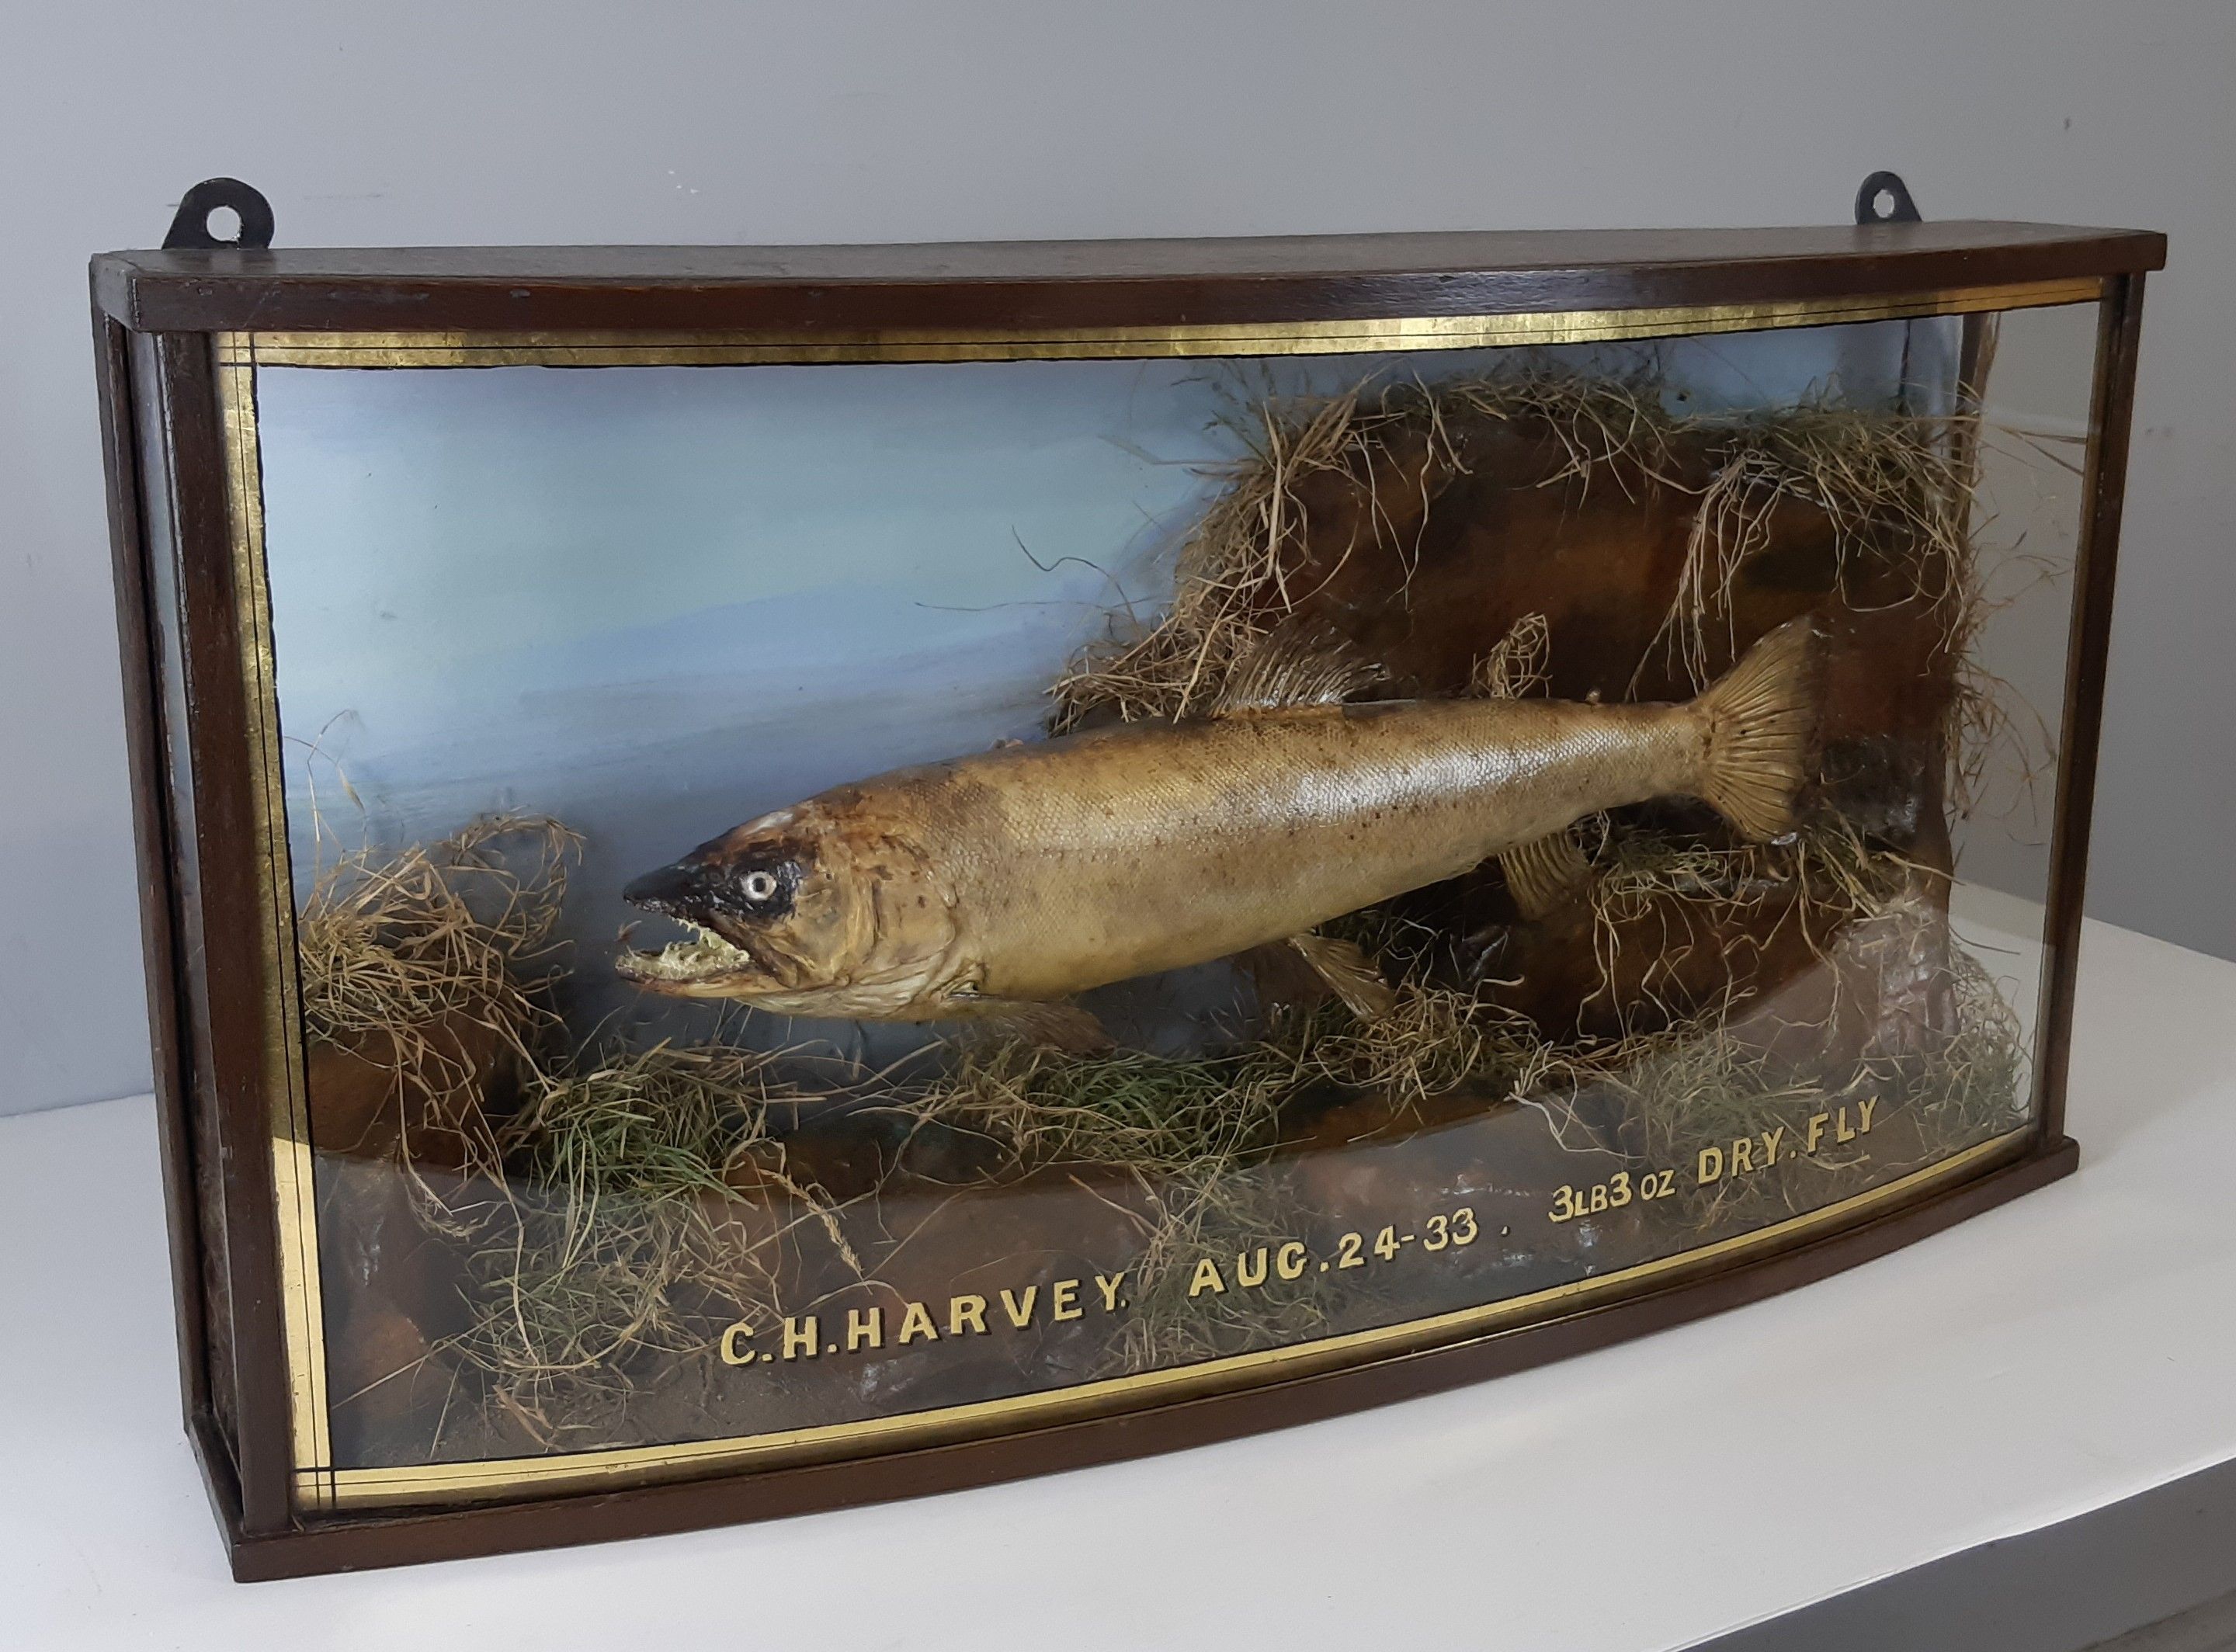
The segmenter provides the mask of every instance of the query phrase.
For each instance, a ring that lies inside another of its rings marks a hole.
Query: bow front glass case
[[[1999,224],[1636,237],[1455,236],[987,248],[118,254],[95,263],[189,1414],[245,1576],[616,1535],[953,1485],[1282,1423],[1518,1366],[1791,1285],[1873,1254],[2070,1168],[2059,1099],[2138,306],[2156,237]]]

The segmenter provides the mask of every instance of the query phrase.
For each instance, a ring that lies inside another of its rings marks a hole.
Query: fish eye
[[[747,901],[755,904],[764,904],[774,898],[779,889],[779,879],[772,872],[764,869],[756,869],[746,873],[741,881],[741,892]]]

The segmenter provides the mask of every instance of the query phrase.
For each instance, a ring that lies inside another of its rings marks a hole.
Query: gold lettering
[[[1778,1162],[1779,1148],[1784,1134],[1784,1126],[1779,1126],[1763,1133],[1762,1139],[1765,1149],[1764,1165],[1766,1168],[1774,1165]]]
[[[983,1334],[988,1330],[983,1317],[987,1301],[982,1295],[967,1294],[950,1299],[950,1335],[961,1335],[966,1329],[973,1333]]]
[[[1059,1321],[1077,1320],[1082,1317],[1084,1310],[1076,1304],[1080,1283],[1077,1279],[1068,1279],[1056,1282],[1052,1288],[1050,1300],[1053,1319]]]
[[[1214,1261],[1207,1256],[1198,1262],[1188,1293],[1190,1300],[1207,1290],[1214,1293],[1224,1293],[1226,1287],[1224,1281]]]
[[[1733,1176],[1752,1173],[1755,1167],[1753,1159],[1753,1138],[1740,1138],[1732,1143],[1730,1160],[1730,1171]]]
[[[1004,1312],[1014,1327],[1023,1328],[1030,1323],[1038,1291],[1037,1286],[1029,1286],[1024,1290],[1021,1298],[1013,1295],[1009,1290],[1003,1288],[1000,1293]]]
[[[883,1336],[882,1308],[874,1307],[865,1310],[849,1310],[845,1348],[851,1353],[865,1345],[873,1349],[882,1346]]]
[[[722,1333],[720,1345],[720,1357],[725,1365],[738,1366],[751,1362],[755,1357],[751,1350],[742,1348],[742,1344],[754,1334],[750,1326],[743,1321],[730,1325]]]
[[[1873,1127],[1873,1118],[1878,1098],[1874,1096],[1864,1100],[1860,1104],[1859,1133],[1869,1133]]]
[[[1697,1169],[1699,1185],[1707,1185],[1721,1179],[1724,1170],[1723,1153],[1720,1148],[1710,1146],[1700,1150]]]
[[[804,1356],[813,1357],[819,1349],[819,1332],[816,1315],[797,1317],[786,1316],[784,1325],[782,1358],[787,1360]]]
[[[1812,1155],[1817,1152],[1822,1139],[1825,1126],[1830,1122],[1830,1115],[1820,1113],[1809,1118],[1806,1142],[1805,1151]]]
[[[1254,1288],[1264,1285],[1268,1278],[1269,1253],[1266,1247],[1260,1247],[1253,1253],[1243,1253],[1236,1258],[1236,1284],[1241,1287]]]
[[[1108,1312],[1115,1312],[1119,1305],[1119,1292],[1125,1274],[1121,1272],[1109,1276],[1095,1275],[1095,1281],[1102,1297],[1104,1308]]]
[[[897,1346],[904,1346],[915,1339],[938,1340],[938,1333],[928,1312],[921,1302],[910,1301],[896,1339]]]
[[[1305,1247],[1300,1242],[1292,1241],[1283,1244],[1274,1254],[1274,1270],[1282,1280],[1292,1280],[1302,1277],[1309,1257]]]
[[[1854,1140],[1858,1133],[1849,1126],[1846,1108],[1843,1106],[1837,1109],[1834,1129],[1836,1142],[1845,1143]]]

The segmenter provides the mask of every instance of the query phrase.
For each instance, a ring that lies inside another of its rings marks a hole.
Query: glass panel
[[[303,987],[332,1433],[345,1499],[417,1501],[503,1483],[414,1469],[811,1432],[1003,1402],[1076,1388],[1108,1405],[1290,1369],[1268,1353],[1333,1362],[1561,1311],[1722,1241],[1774,1245],[1966,1168],[2024,1125],[2094,307],[1595,346],[1212,361],[257,370],[265,526]]]
[[[1980,591],[1966,655],[1972,700],[1966,747],[1971,767],[1950,822],[1958,867],[1951,908],[1957,934],[1992,974],[2034,1046],[2042,955],[2042,909],[2048,898],[2074,571],[2082,518],[2097,318],[2094,305],[2013,312],[1996,319],[1984,339],[1978,476],[1971,523]]]

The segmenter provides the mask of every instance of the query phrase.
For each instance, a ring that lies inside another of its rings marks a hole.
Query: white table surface
[[[1834,1280],[1658,1335],[1478,1386],[1251,1440],[923,1501],[621,1544],[278,1583],[233,1585],[180,1425],[150,1104],[139,1099],[0,1120],[0,1645],[14,1648],[1676,1648],[1989,1540],[2055,1523],[2236,1455],[2236,965],[2094,924],[2085,942],[2069,1122],[2084,1150],[2079,1175]]]

